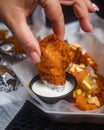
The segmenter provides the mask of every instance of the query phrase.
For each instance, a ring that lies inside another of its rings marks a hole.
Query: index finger
[[[65,29],[64,24],[64,18],[60,3],[59,4],[59,0],[44,0],[40,3],[44,9],[45,12],[47,17],[48,17],[52,24],[52,27],[54,32],[60,40],[63,40],[64,38],[64,33]]]

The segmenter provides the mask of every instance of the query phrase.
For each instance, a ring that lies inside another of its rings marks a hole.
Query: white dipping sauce
[[[44,84],[41,80],[37,80],[39,81],[34,82],[32,86],[32,88],[33,92],[37,94],[38,95],[45,97],[58,97],[66,94],[73,90],[73,86],[74,88],[73,84],[69,83],[71,82],[66,81],[65,87],[63,91],[58,91],[54,89],[52,89]]]

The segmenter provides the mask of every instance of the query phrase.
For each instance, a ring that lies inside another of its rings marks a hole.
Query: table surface
[[[39,109],[36,108],[36,106],[34,106],[31,102],[27,100],[24,104],[20,111],[18,113],[7,127],[5,130],[90,130],[88,129],[93,130],[98,130],[102,129],[102,126],[104,129],[104,124],[100,124],[88,123],[70,123],[72,122],[64,123],[55,121],[46,117],[46,115],[42,115],[44,114],[40,112]]]
[[[19,88],[15,91],[9,92],[8,93],[0,91],[0,130],[5,130],[6,127],[18,112],[22,107],[24,103],[28,98],[29,96],[25,88],[20,84],[18,87]]]

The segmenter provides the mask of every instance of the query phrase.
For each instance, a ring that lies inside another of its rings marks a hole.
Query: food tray
[[[82,112],[67,112],[63,111],[62,113],[62,111],[60,112],[56,111],[48,110],[41,105],[37,103],[38,102],[33,99],[30,99],[30,100],[42,113],[50,119],[58,122],[65,122],[69,123],[67,122],[76,123],[98,123],[103,124],[104,122],[104,113],[98,113],[84,112],[86,111]]]

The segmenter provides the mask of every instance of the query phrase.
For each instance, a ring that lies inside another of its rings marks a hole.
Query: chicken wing
[[[70,51],[71,53],[71,49],[68,44],[64,41],[59,41],[56,36],[57,35],[53,34],[45,38],[41,41],[40,42],[41,56],[41,60],[37,65],[40,75],[41,79],[45,80],[50,83],[53,84],[57,85],[61,85],[65,84],[66,80],[66,69],[71,61],[72,61],[73,57],[72,58]]]

